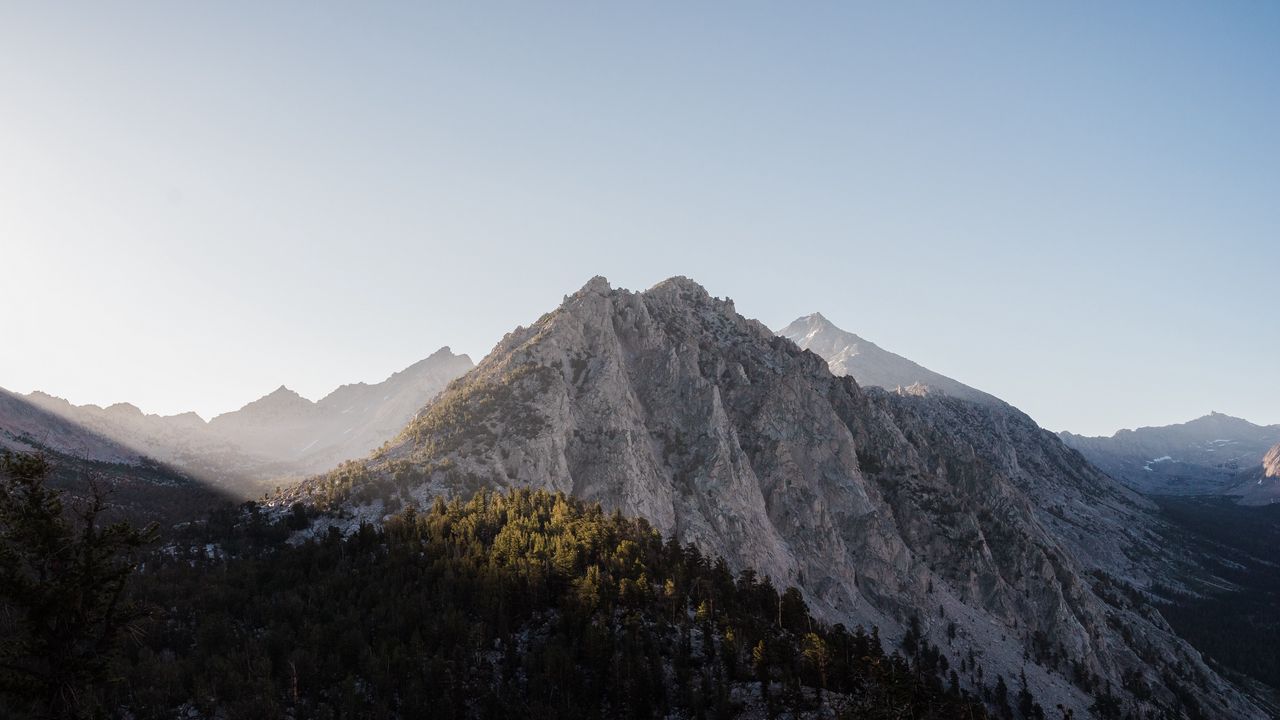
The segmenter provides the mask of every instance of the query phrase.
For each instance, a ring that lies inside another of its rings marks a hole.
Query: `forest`
[[[153,529],[99,521],[79,502],[62,507],[60,493],[45,486],[39,461],[6,455],[0,510],[0,581],[32,592],[0,591],[0,617],[7,640],[0,648],[0,710],[5,717],[438,718],[556,717],[569,718],[732,718],[749,711],[760,717],[985,718],[984,698],[999,716],[1013,717],[1013,708],[1044,716],[1027,693],[1014,692],[1001,677],[980,700],[962,690],[940,651],[910,632],[902,648],[888,649],[875,628],[825,626],[811,615],[798,589],[782,589],[748,570],[734,574],[724,562],[664,538],[649,525],[558,494],[524,491],[485,493],[420,510],[406,509],[380,526],[363,524],[346,536],[333,527],[320,533],[314,510],[298,505],[283,511],[250,503],[224,507],[157,540]],[[41,587],[42,580],[62,574],[59,586]],[[59,574],[60,562],[79,569]],[[50,608],[78,608],[78,616]],[[59,668],[76,657],[84,664]]]
[[[1203,588],[1197,596],[1163,589],[1165,601],[1159,608],[1172,627],[1208,657],[1221,671],[1237,679],[1259,681],[1272,688],[1280,688],[1280,619],[1276,612],[1280,605],[1280,569],[1275,560],[1275,549],[1280,546],[1280,506],[1248,507],[1224,498],[1166,496],[1157,499],[1165,516],[1172,522],[1172,542],[1184,543],[1195,551],[1217,579],[1219,584]]]

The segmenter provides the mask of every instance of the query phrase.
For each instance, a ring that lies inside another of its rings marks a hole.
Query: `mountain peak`
[[[136,416],[140,417],[144,414],[139,407],[127,402],[118,402],[110,405],[105,408],[106,413],[107,412],[125,416]]]
[[[697,282],[685,276],[672,276],[654,285],[649,291],[673,291],[692,293],[696,295],[709,297],[709,294],[703,286]]]
[[[283,385],[270,393],[245,405],[237,411],[222,414],[214,418],[211,422],[220,426],[236,422],[235,418],[251,417],[260,419],[271,418],[278,418],[284,415],[294,415],[311,410],[315,407],[315,403]]]
[[[816,326],[829,327],[838,329],[835,325],[822,314],[819,312],[814,312],[799,319],[799,322],[803,322],[812,326]]]
[[[906,388],[910,394],[926,394],[932,390],[954,397],[989,404],[1004,404],[995,397],[928,369],[908,359],[883,349],[875,344],[835,325],[818,311],[795,320],[777,333],[826,360],[833,374],[851,376],[861,385],[871,385],[889,389]]]
[[[1243,429],[1244,431],[1262,429],[1262,427],[1245,419],[1211,410],[1210,413],[1190,421],[1185,425],[1194,427],[1219,428],[1229,427]]]
[[[300,399],[305,399],[300,395],[283,384],[266,396],[266,398],[286,398],[291,399],[295,398]]]
[[[612,292],[612,288],[607,278],[603,276],[598,275],[593,277],[576,292],[572,297],[581,297],[591,295],[596,295],[607,296]]]

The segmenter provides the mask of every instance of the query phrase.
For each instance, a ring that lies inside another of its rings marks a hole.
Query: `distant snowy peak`
[[[834,374],[851,376],[861,385],[897,389],[916,395],[938,392],[954,397],[986,404],[1004,405],[998,398],[928,369],[906,358],[886,350],[856,334],[840,329],[819,312],[799,318],[776,333],[794,342],[802,349],[810,350],[824,359]]]

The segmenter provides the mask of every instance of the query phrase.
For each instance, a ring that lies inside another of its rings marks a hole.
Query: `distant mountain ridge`
[[[81,424],[68,420],[55,411],[42,407],[45,396],[25,397],[0,388],[0,448],[18,452],[27,452],[50,448],[94,462],[133,465],[139,465],[144,457],[134,449],[101,434]]]
[[[820,313],[814,313],[797,319],[776,333],[794,342],[802,349],[810,350],[826,360],[833,374],[853,377],[861,386],[874,386],[892,390],[898,388],[945,393],[950,396],[982,403],[1004,405],[998,398],[933,371],[836,326]]]
[[[178,469],[155,461],[134,449],[41,407],[22,396],[0,389],[0,451],[42,453],[51,463],[50,485],[80,500],[89,497],[89,481],[97,483],[108,495],[111,518],[124,517],[139,521],[184,519],[207,509],[226,496],[217,489],[211,488]],[[128,407],[113,406],[109,412],[130,414]]]
[[[1066,444],[1078,450],[1102,470],[1141,492],[1157,494],[1193,495],[1231,494],[1241,483],[1240,475],[1260,468],[1269,449],[1280,441],[1280,425],[1260,426],[1243,419],[1214,412],[1188,422],[1164,426],[1121,430],[1109,437],[1090,437],[1064,432],[1058,434]]]
[[[299,476],[324,471],[344,460],[362,457],[393,437],[428,401],[451,381],[470,370],[474,365],[468,356],[454,354],[447,346],[379,383],[372,384],[360,383],[343,385],[314,403],[284,386],[236,411],[217,416],[209,422],[209,429],[218,437],[248,451],[290,465]]]
[[[136,464],[144,458],[172,465],[211,485],[243,495],[259,495],[269,483],[295,479],[326,470],[345,460],[362,457],[393,437],[435,394],[474,366],[470,359],[445,347],[379,383],[343,385],[315,403],[283,386],[235,411],[222,414],[207,422],[194,413],[164,416],[146,414],[128,402],[105,406],[78,405],[37,390],[24,397],[5,391],[0,397],[0,437],[34,437],[50,449],[72,456]]]

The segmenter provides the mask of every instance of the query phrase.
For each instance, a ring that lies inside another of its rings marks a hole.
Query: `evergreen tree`
[[[0,639],[0,708],[6,716],[81,717],[95,712],[94,689],[108,680],[110,667],[126,630],[143,615],[138,606],[123,598],[126,581],[133,569],[134,552],[154,539],[157,528],[138,529],[125,522],[105,523],[102,516],[107,509],[105,493],[90,479],[87,500],[65,508],[62,494],[45,486],[51,469],[43,456],[5,452],[0,457]]]

